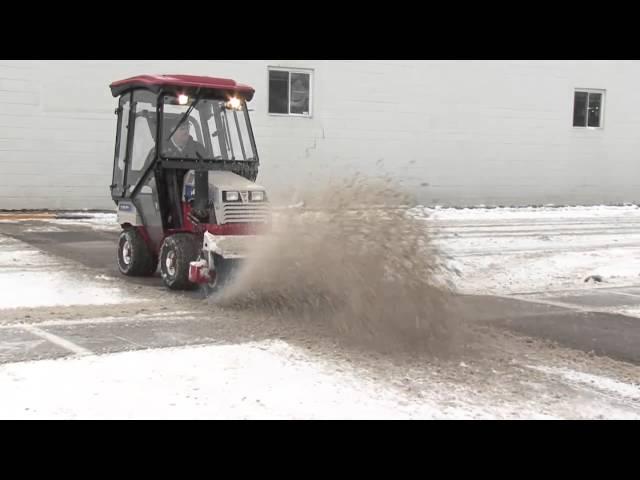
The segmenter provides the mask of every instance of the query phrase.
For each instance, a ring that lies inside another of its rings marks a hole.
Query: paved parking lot
[[[71,270],[84,286],[97,282],[120,291],[125,300],[101,306],[46,306],[3,310],[0,314],[0,362],[10,362],[75,354],[108,352],[157,347],[223,342],[255,338],[255,332],[249,334],[249,326],[244,331],[242,318],[230,318],[231,313],[217,311],[203,299],[200,292],[169,292],[164,288],[158,275],[151,278],[124,278],[118,272],[113,258],[118,231],[114,229],[97,230],[81,225],[57,225],[53,229],[38,221],[28,222],[0,223],[0,233],[34,250],[42,251],[63,262],[56,268]],[[582,291],[536,292],[503,296],[463,295],[458,298],[462,312],[473,315],[475,320],[495,323],[525,334],[552,340],[567,346],[640,364],[640,285]],[[5,260],[2,271],[38,271],[39,265],[19,266]],[[271,333],[264,332],[263,337],[268,339]]]

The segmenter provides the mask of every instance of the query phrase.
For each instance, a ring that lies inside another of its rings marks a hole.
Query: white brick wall
[[[477,204],[606,203],[639,201],[640,93],[640,61],[279,61],[265,61],[0,61],[0,209],[27,208],[112,208],[109,192],[114,144],[116,101],[111,96],[107,85],[114,80],[142,73],[184,73],[229,77],[256,87],[251,114],[262,165],[259,179],[282,201],[294,200],[297,190],[321,185],[326,179],[357,171],[370,174],[390,173],[410,189],[421,203],[464,205]],[[267,66],[310,68],[314,70],[313,118],[268,116]],[[588,130],[572,128],[573,88],[606,88],[603,130]]]

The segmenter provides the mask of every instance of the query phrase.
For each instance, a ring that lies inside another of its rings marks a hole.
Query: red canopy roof
[[[241,94],[247,101],[251,100],[255,91],[251,86],[240,84],[230,79],[211,77],[187,75],[140,75],[111,83],[110,88],[113,96],[117,97],[125,91],[134,88],[143,88],[158,92],[163,87],[170,87],[199,88],[215,90]]]

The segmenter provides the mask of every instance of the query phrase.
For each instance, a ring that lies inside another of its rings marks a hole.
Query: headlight
[[[265,192],[263,191],[251,191],[250,194],[250,201],[255,202],[264,202],[265,200]]]
[[[226,104],[226,108],[228,109],[237,110],[241,110],[242,106],[241,100],[236,97],[231,97]]]
[[[223,201],[228,202],[235,202],[239,201],[240,197],[240,195],[238,191],[226,191],[224,192],[223,193]]]

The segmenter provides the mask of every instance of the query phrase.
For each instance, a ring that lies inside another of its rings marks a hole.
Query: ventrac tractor
[[[122,228],[118,243],[117,260],[120,272],[132,276],[152,276],[160,265],[161,280],[171,289],[191,289],[201,284],[210,292],[220,290],[256,241],[270,229],[271,217],[267,194],[264,188],[255,183],[258,174],[259,160],[247,106],[254,94],[254,89],[229,79],[186,75],[142,75],[114,82],[110,86],[112,95],[118,99],[115,150],[111,194],[117,208],[117,219]]]

